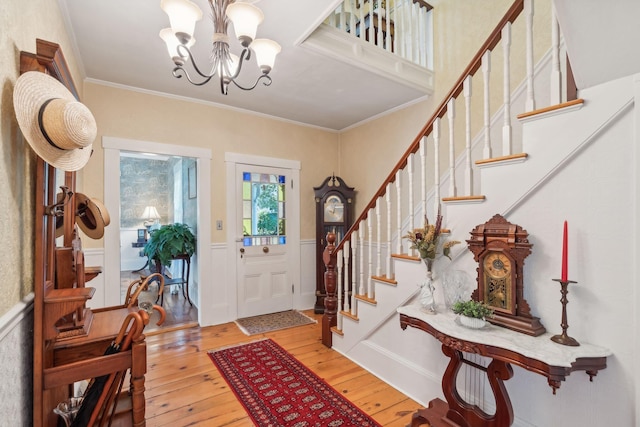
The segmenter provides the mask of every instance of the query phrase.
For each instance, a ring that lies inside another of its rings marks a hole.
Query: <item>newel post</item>
[[[335,233],[329,232],[326,237],[327,245],[324,250],[323,255],[323,261],[325,265],[324,281],[326,294],[324,301],[324,312],[322,322],[322,343],[329,348],[332,347],[332,335],[331,328],[337,325],[337,308],[336,285],[336,261],[335,242],[336,238]]]

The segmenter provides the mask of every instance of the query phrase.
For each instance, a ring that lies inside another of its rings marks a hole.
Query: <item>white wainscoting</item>
[[[32,421],[31,417],[33,404],[32,399],[32,370],[26,368],[32,365],[33,357],[33,293],[30,293],[23,301],[16,305],[0,318],[0,372],[0,397],[0,419],[11,420],[10,425],[23,426],[31,425]]]

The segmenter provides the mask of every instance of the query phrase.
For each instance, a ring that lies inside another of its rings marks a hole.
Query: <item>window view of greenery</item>
[[[245,172],[243,176],[243,216],[244,246],[272,244],[276,245],[286,243],[285,228],[285,176],[266,174],[249,173]]]
[[[255,210],[257,218],[257,230],[256,235],[265,236],[278,234],[278,184],[262,184],[253,186],[257,193],[255,200]]]

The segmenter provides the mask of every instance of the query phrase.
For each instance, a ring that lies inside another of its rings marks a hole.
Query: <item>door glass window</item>
[[[285,191],[286,177],[282,175],[258,173],[243,172],[243,186],[242,190],[243,206],[243,246],[282,245],[286,243]]]

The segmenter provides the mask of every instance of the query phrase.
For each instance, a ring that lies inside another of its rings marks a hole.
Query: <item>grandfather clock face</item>
[[[339,196],[335,195],[330,195],[326,200],[324,204],[323,214],[324,216],[324,221],[328,223],[339,222],[344,222],[344,204],[342,200]]]
[[[514,287],[514,266],[512,261],[503,251],[487,251],[481,262],[482,268],[481,278],[482,298],[484,302],[494,310],[511,313],[515,313],[514,300],[515,302]]]

